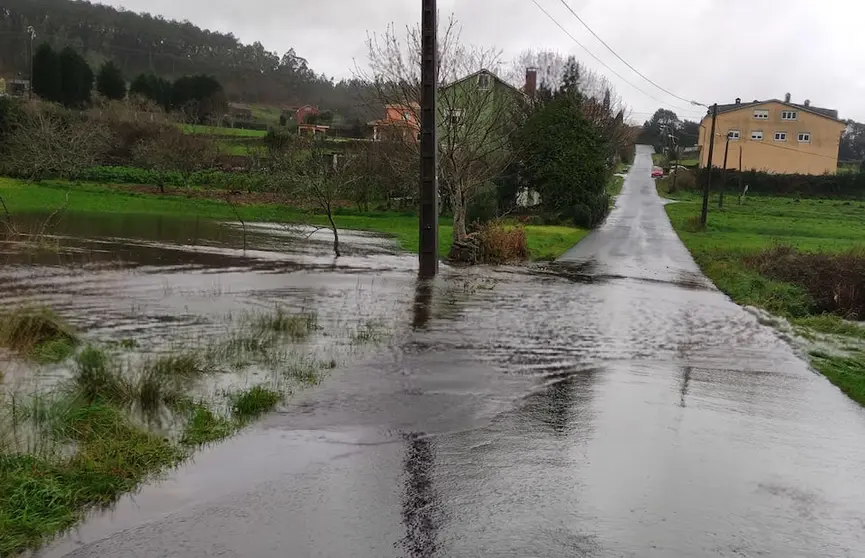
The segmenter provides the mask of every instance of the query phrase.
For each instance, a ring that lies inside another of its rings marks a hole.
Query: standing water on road
[[[51,285],[53,301],[92,309],[94,329],[144,300],[154,324],[176,324],[178,317],[225,313],[224,298],[232,305],[301,304],[337,321],[350,309],[367,319],[385,319],[394,333],[388,342],[338,368],[321,386],[304,392],[253,431],[206,451],[164,481],[120,502],[111,514],[98,516],[42,554],[46,556],[596,556],[658,557],[681,556],[862,556],[865,543],[865,412],[798,358],[784,340],[707,283],[673,232],[650,178],[650,153],[641,150],[608,222],[549,269],[453,271],[432,285],[414,281],[412,259],[378,254],[374,248],[336,263],[288,249],[244,256],[221,246],[173,250],[192,260],[55,276],[58,270],[20,271],[19,283]],[[220,297],[194,293],[219,283]]]

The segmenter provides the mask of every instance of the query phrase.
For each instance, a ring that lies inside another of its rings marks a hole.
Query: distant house
[[[315,137],[321,135],[327,136],[331,126],[311,124],[298,124],[298,135],[306,135]]]
[[[286,122],[293,119],[298,124],[304,124],[310,116],[319,114],[320,112],[319,107],[312,105],[305,105],[297,108],[287,108],[282,111],[282,117]]]
[[[242,120],[253,120],[253,115],[252,109],[249,105],[238,103],[229,103],[228,106],[229,116],[235,119]]]
[[[416,102],[407,104],[390,104],[385,106],[385,117],[368,123],[372,129],[373,141],[405,141],[418,142],[420,130],[419,114],[421,108]]]
[[[838,158],[841,136],[846,128],[845,122],[839,120],[837,110],[815,107],[807,100],[800,104],[792,103],[788,93],[783,101],[775,99],[742,103],[738,98],[733,104],[719,105],[716,124],[715,145],[712,161],[713,166],[723,167],[726,138],[730,138],[727,168],[738,169],[741,153],[742,169],[784,174],[834,174],[837,170]],[[699,159],[701,168],[708,166],[708,148],[711,130],[711,113],[701,121],[698,144],[700,151]]]
[[[28,95],[30,91],[30,81],[26,79],[10,79],[6,80],[5,89],[5,93],[10,96],[19,97],[24,97]]]

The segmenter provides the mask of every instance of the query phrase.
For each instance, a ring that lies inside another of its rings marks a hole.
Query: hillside
[[[72,45],[94,66],[107,59],[115,60],[129,80],[139,73],[150,72],[168,78],[195,73],[214,74],[222,83],[230,99],[244,102],[283,105],[314,103],[349,114],[358,103],[357,87],[351,82],[334,83],[309,67],[306,60],[291,50],[281,55],[267,50],[259,42],[249,45],[241,43],[234,35],[204,30],[189,22],[170,21],[158,16],[140,14],[78,0],[3,0],[0,10],[0,75],[27,75],[27,27],[33,25],[37,34],[37,43],[48,42],[57,49]]]

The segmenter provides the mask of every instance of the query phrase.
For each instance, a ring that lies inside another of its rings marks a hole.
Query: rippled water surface
[[[284,231],[256,229],[267,242],[261,252],[238,254],[235,228],[223,227],[224,239],[199,248],[155,246],[147,240],[123,241],[134,254],[140,247],[153,252],[146,262],[76,273],[50,268],[7,268],[4,280],[14,281],[13,297],[40,297],[93,311],[83,319],[88,330],[108,336],[124,322],[146,336],[163,328],[193,332],[232,309],[282,304],[315,309],[326,323],[383,319],[393,336],[372,350],[349,358],[320,386],[297,395],[290,405],[249,433],[200,454],[193,463],[99,516],[43,553],[47,556],[688,556],[865,556],[865,413],[798,358],[777,334],[728,300],[705,280],[671,229],[649,177],[650,156],[642,150],[609,221],[552,267],[446,270],[432,285],[414,279],[414,258],[392,255],[378,241],[356,236],[352,254],[335,262],[320,249],[296,247]],[[146,321],[126,319],[131,305],[141,305]]]

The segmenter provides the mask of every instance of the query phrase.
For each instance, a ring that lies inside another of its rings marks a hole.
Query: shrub
[[[529,252],[525,229],[520,226],[506,226],[500,222],[490,222],[482,226],[476,234],[480,247],[480,260],[485,263],[496,264],[528,260]]]
[[[859,248],[839,253],[815,253],[801,252],[789,246],[776,246],[745,259],[746,265],[767,277],[799,286],[804,289],[813,300],[819,311],[836,313],[846,318],[859,319],[865,316],[865,250]]]

